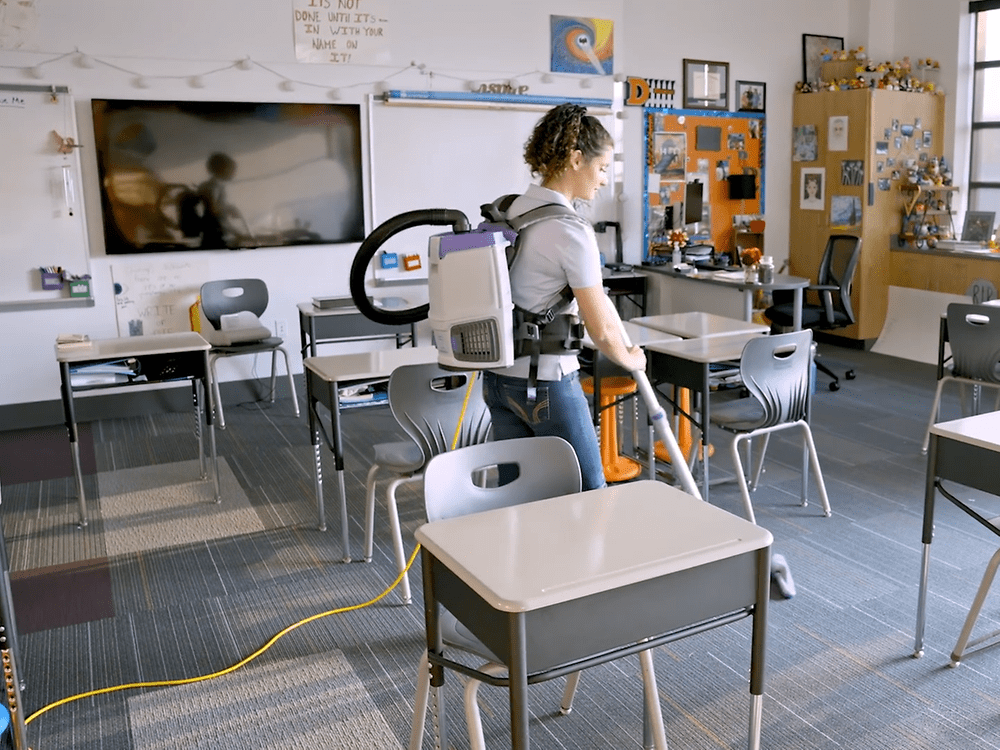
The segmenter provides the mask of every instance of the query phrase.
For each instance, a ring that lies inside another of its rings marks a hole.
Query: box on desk
[[[41,284],[43,290],[59,290],[63,289],[64,284],[61,272],[51,272],[42,270],[41,273]]]

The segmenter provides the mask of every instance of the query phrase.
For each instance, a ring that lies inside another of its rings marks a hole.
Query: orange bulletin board
[[[698,110],[645,108],[644,233],[644,261],[671,253],[664,241],[671,228],[686,228],[692,243],[713,244],[717,254],[734,252],[735,246],[734,217],[764,218],[764,192],[765,120],[763,112],[721,112]],[[702,221],[695,225],[684,225],[686,185],[697,180],[702,183]],[[754,174],[756,178],[756,197],[747,199],[731,199],[728,175]],[[672,227],[665,224],[672,212]]]

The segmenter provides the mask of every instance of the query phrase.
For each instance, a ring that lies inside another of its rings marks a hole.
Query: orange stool
[[[627,376],[610,376],[601,378],[600,397],[600,450],[605,477],[608,482],[620,482],[635,478],[641,471],[642,467],[638,462],[619,453],[619,445],[617,427],[618,407],[611,407],[617,398],[636,392],[637,386],[634,380]],[[581,378],[581,385],[585,393],[593,394],[594,388],[593,377]]]
[[[693,442],[692,428],[690,420],[682,414],[679,413],[677,423],[677,436],[678,446],[686,460],[691,461]],[[679,391],[679,406],[682,411],[691,413],[691,391],[682,387]],[[654,445],[655,459],[670,463],[671,459],[665,445],[658,439]],[[709,444],[709,456],[714,456],[714,446]],[[698,449],[698,457],[702,458],[703,450],[699,442]]]

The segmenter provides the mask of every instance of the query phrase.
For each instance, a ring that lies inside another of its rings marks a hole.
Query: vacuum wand
[[[646,374],[643,370],[635,370],[630,373],[637,385],[638,390],[646,405],[649,417],[657,435],[667,449],[675,475],[679,480],[684,491],[699,499],[703,499],[701,494],[689,469],[685,458],[668,423],[666,412],[660,404]],[[627,348],[632,348],[632,343],[622,323],[620,329],[623,340]],[[653,450],[651,445],[649,453],[652,457]]]

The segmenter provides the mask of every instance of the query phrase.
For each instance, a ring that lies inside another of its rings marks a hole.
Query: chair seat
[[[764,422],[765,413],[759,402],[751,398],[744,398],[716,406],[714,403],[711,409],[710,418],[711,422],[727,430],[735,432],[746,432],[752,430]]]
[[[825,319],[824,307],[809,305],[802,305],[802,328],[822,329],[827,328],[838,328],[850,325],[851,321],[843,314],[834,310],[834,324],[829,324]],[[792,327],[794,319],[794,305],[790,303],[782,303],[766,309],[763,315],[769,320],[776,325],[784,327]]]
[[[283,339],[275,336],[269,336],[265,338],[255,339],[241,342],[235,341],[231,341],[227,343],[213,344],[212,351],[221,354],[244,354],[255,350],[266,351],[273,349],[283,344]]]
[[[419,446],[411,440],[377,444],[374,446],[375,452],[374,463],[387,470],[404,474],[417,471],[424,466],[424,456]]]

